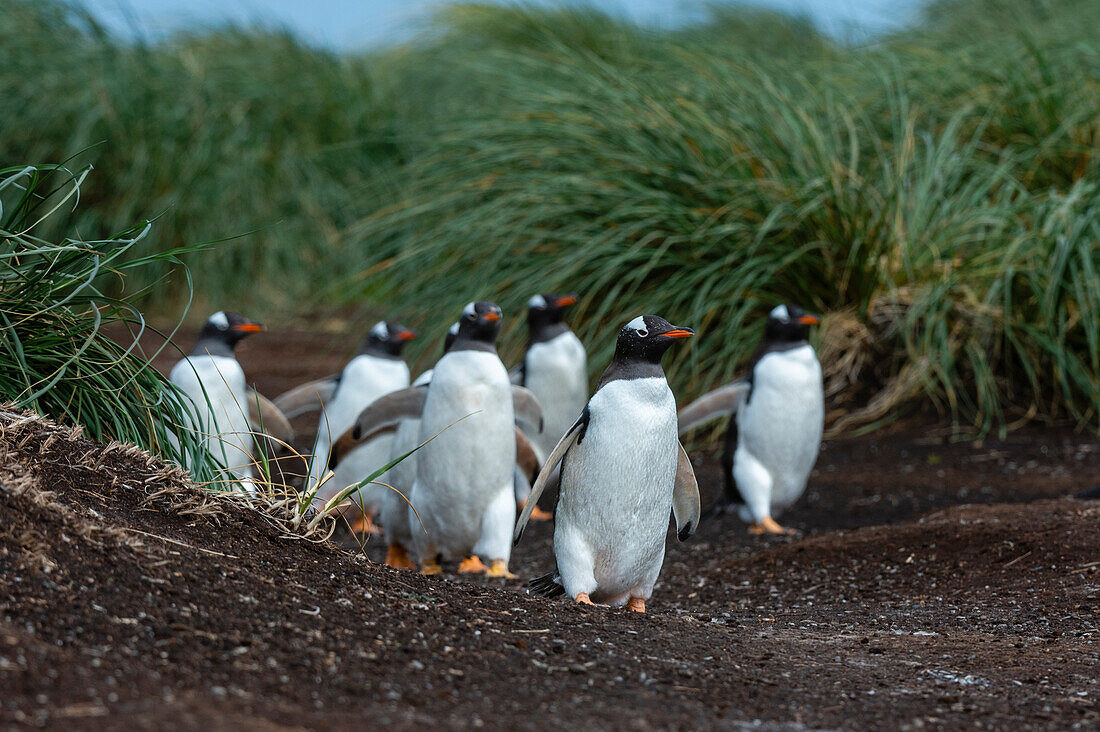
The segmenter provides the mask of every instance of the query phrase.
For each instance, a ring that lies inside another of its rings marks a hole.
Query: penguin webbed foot
[[[796,536],[799,532],[794,529],[784,527],[779,524],[770,516],[766,516],[758,522],[749,527],[749,533],[756,535],[773,535]]]
[[[457,570],[459,574],[476,573],[485,573],[489,571],[490,567],[482,562],[478,555],[472,555],[461,561]]]
[[[506,561],[503,559],[494,559],[485,574],[487,577],[496,578],[515,579],[516,575],[512,573],[508,570]]]
[[[398,543],[391,543],[388,548],[386,560],[386,565],[396,569],[409,570],[415,570],[416,568],[404,546]]]
[[[642,613],[646,612],[645,600],[638,597],[631,597],[626,606],[632,611]]]
[[[583,593],[583,592],[578,594],[575,598],[575,603],[577,604],[593,606],[596,604],[590,599],[589,593]]]

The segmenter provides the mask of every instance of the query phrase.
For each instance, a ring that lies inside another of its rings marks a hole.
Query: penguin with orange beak
[[[545,460],[560,439],[565,434],[587,402],[588,392],[587,357],[585,347],[564,320],[566,311],[578,301],[576,295],[540,294],[533,297],[528,301],[527,320],[529,335],[528,346],[521,364],[511,372],[513,382],[530,390],[543,405],[545,421],[544,432],[533,436],[531,441],[539,462]],[[531,487],[517,475],[517,502],[519,510],[523,509]],[[550,514],[536,507],[533,516],[536,520],[550,519]]]
[[[747,376],[703,396],[679,411],[679,427],[681,435],[714,419],[730,416],[722,459],[725,484],[723,499],[707,513],[713,515],[735,510],[754,533],[784,534],[793,533],[776,522],[775,516],[795,502],[805,491],[806,483],[818,455],[823,431],[824,403],[822,368],[807,338],[809,327],[819,324],[819,318],[790,303],[774,307],[766,322],[764,339],[751,360]]]
[[[315,505],[321,505],[350,485],[359,482],[378,467],[389,462],[393,435],[386,435],[357,447],[353,454],[346,456],[332,476],[326,480],[333,442],[353,425],[360,412],[380,397],[410,385],[410,370],[403,356],[404,347],[416,337],[416,332],[396,322],[382,321],[372,326],[360,351],[343,369],[330,400],[325,401],[319,421],[306,488],[312,494]],[[373,531],[373,523],[369,518],[378,511],[382,488],[373,485],[362,490],[353,499],[365,510],[359,511],[359,519],[353,527],[356,531]]]
[[[663,563],[670,512],[680,541],[686,539],[698,526],[700,514],[698,487],[689,459],[678,439],[675,400],[660,363],[668,348],[695,334],[691,329],[674,326],[659,316],[646,315],[632,319],[619,331],[614,357],[579,417],[547,457],[513,533],[518,542],[536,502],[560,464],[560,485],[555,513],[554,552],[558,570],[530,582],[531,591],[551,597],[565,594],[579,604],[627,605],[633,611],[644,612]]]
[[[191,424],[180,426],[202,435],[212,456],[233,481],[249,492],[254,492],[253,453],[254,443],[252,423],[249,412],[254,400],[250,397],[244,373],[235,356],[235,347],[245,337],[264,330],[264,326],[233,312],[219,311],[210,316],[203,326],[197,342],[187,357],[179,361],[171,370],[169,380],[188,396],[195,407],[189,411]]]

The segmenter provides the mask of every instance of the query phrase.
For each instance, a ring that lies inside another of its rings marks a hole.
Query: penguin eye
[[[638,328],[635,332],[639,337],[644,338],[648,336],[649,334],[648,330],[644,328]]]

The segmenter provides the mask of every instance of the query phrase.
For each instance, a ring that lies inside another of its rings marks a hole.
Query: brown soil
[[[534,525],[514,555],[515,582],[426,578],[389,569],[334,546],[295,539],[258,512],[195,492],[139,453],[102,446],[11,417],[0,419],[0,718],[5,724],[104,729],[162,726],[224,728],[427,726],[774,729],[1098,728],[1100,718],[1100,503],[1067,497],[1100,482],[1100,439],[1071,433],[1027,428],[1003,442],[947,443],[926,429],[902,428],[885,435],[828,441],[806,496],[783,521],[806,532],[801,538],[751,538],[733,516],[707,523],[684,545],[670,536],[668,559],[646,616],[527,596],[520,581],[552,568],[549,525]],[[241,356],[266,394],[333,368],[291,348],[299,373],[278,374],[257,340]],[[715,494],[720,475],[711,453],[694,455],[706,502]],[[365,553],[376,560],[382,548],[371,544]]]

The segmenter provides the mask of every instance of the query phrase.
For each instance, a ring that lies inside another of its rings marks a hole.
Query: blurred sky
[[[421,28],[435,6],[445,4],[448,0],[84,0],[84,4],[111,29],[127,38],[139,35],[152,38],[174,29],[232,21],[239,23],[259,23],[289,28],[308,42],[340,50],[350,50],[382,46],[407,40]],[[757,0],[752,4],[808,15],[824,29],[837,36],[857,39],[905,24],[914,18],[920,0]],[[589,5],[643,23],[665,27],[679,26],[701,16],[705,0],[587,0]],[[552,0],[529,0],[529,4],[560,5]]]

